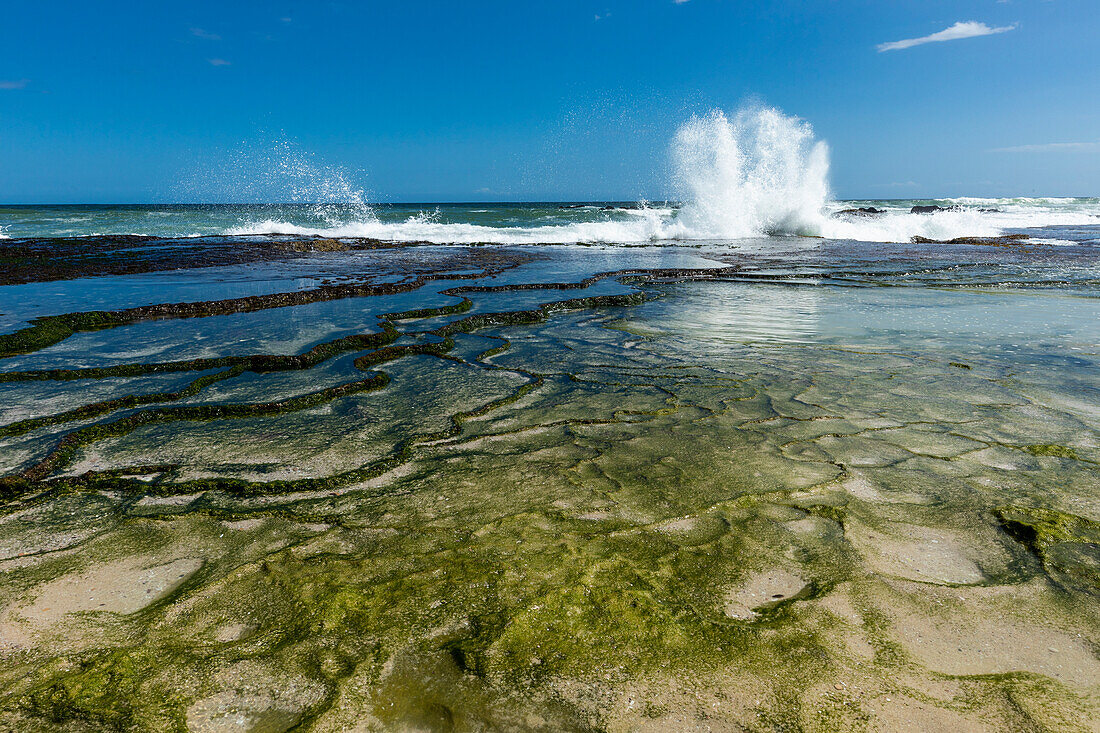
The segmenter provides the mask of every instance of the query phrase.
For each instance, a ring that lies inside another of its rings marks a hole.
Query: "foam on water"
[[[856,205],[873,205],[887,213],[876,217],[829,216],[820,233],[827,238],[891,242],[906,242],[916,235],[935,240],[945,240],[969,236],[998,236],[1009,230],[1062,226],[1100,226],[1100,199],[1082,199],[961,198],[918,202],[942,206],[947,210],[926,214],[909,213],[913,202],[892,202],[888,201],[831,203],[829,208],[833,212]]]
[[[824,143],[815,141],[809,124],[770,108],[756,108],[739,112],[731,119],[720,111],[693,117],[682,125],[672,144],[675,182],[686,205],[680,210],[645,206],[625,211],[626,219],[539,226],[486,226],[457,223],[444,224],[419,215],[402,222],[382,222],[375,215],[320,228],[271,219],[244,224],[226,232],[235,235],[275,234],[373,238],[396,241],[522,243],[632,243],[667,240],[729,240],[769,235],[820,235],[825,222],[824,208],[828,197],[828,152]]]
[[[672,227],[666,210],[643,209],[631,212],[630,221],[605,221],[536,226],[490,226],[462,223],[441,223],[432,216],[423,214],[410,217],[402,222],[386,222],[373,218],[320,228],[275,220],[267,220],[232,228],[225,233],[232,235],[274,234],[334,237],[361,237],[392,241],[447,243],[546,244],[565,243],[631,243],[671,239],[669,232]]]
[[[1003,233],[1003,227],[987,215],[974,210],[945,211],[928,214],[914,214],[907,212],[890,212],[879,217],[853,218],[842,216],[825,219],[819,230],[819,235],[831,239],[848,239],[860,241],[909,242],[915,235],[934,240],[946,240],[968,236],[993,237]]]
[[[226,232],[237,235],[276,234],[374,238],[383,240],[443,243],[632,243],[681,240],[738,240],[766,236],[808,236],[865,241],[906,242],[917,236],[940,241],[967,236],[998,236],[1008,229],[1063,225],[1096,224],[1100,201],[1062,198],[948,199],[938,201],[945,208],[958,208],[929,214],[914,214],[906,207],[883,205],[887,213],[871,218],[836,215],[849,205],[831,201],[828,182],[829,152],[825,143],[816,140],[810,124],[772,108],[754,107],[730,116],[719,110],[689,119],[680,128],[671,145],[674,184],[683,203],[682,209],[641,207],[619,211],[608,220],[546,225],[485,225],[441,222],[425,214],[397,222],[382,221],[364,205],[365,217],[318,225],[270,219],[245,223]]]

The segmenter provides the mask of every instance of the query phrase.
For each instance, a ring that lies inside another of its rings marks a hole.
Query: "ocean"
[[[593,202],[356,204],[336,203],[143,205],[0,205],[0,237],[10,239],[126,235],[174,238],[224,236],[231,237],[278,235],[366,238],[395,242],[529,244],[611,244],[725,242],[768,235],[813,237],[871,242],[909,242],[914,236],[943,241],[958,237],[1028,233],[1036,241],[1052,243],[1097,242],[1100,217],[1100,198],[964,198],[822,201],[811,212],[750,212],[728,220],[689,204],[661,202]],[[885,212],[875,215],[839,213],[869,207]],[[913,207],[940,207],[935,213],[911,214]]]

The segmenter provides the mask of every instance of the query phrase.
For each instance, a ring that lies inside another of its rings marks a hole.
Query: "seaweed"
[[[1031,445],[1021,446],[1023,450],[1035,456],[1045,456],[1063,458],[1074,460],[1081,460],[1076,451],[1072,448],[1065,446],[1053,444],[1035,444]]]
[[[1100,523],[1062,511],[1022,506],[1009,506],[995,509],[993,514],[1007,534],[1025,547],[1038,558],[1049,578],[1057,585],[1068,591],[1076,591],[1100,597]]]

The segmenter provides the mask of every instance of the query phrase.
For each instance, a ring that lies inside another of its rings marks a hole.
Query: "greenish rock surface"
[[[2,412],[0,546],[0,729],[74,731],[625,730],[1091,730],[1100,722],[1100,489],[1096,354],[1070,367],[1007,361],[962,337],[921,342],[887,329],[867,338],[799,330],[803,302],[773,340],[745,336],[728,303],[758,297],[769,307],[801,295],[671,270],[633,275],[627,286],[585,273],[571,282],[449,283],[437,304],[374,312],[372,330],[356,334],[285,311],[275,325],[312,334],[294,354],[272,351],[88,367],[61,359],[44,369],[8,369],[1,378],[22,407]],[[271,307],[242,314],[244,325],[270,327]],[[908,296],[878,287],[882,308]]]

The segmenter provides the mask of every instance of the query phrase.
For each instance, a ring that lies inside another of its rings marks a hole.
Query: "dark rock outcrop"
[[[846,209],[836,212],[836,216],[875,216],[887,213],[886,210],[880,209],[873,207],[859,207]]]
[[[1028,243],[1029,235],[1025,234],[1012,234],[995,237],[960,237],[947,240],[936,240],[921,236],[913,236],[910,241],[915,244],[941,244],[964,245],[1011,246],[1024,244]]]
[[[316,239],[299,240],[289,244],[289,250],[296,252],[337,252],[346,251],[350,249],[348,244],[335,239],[327,238],[318,238]]]
[[[963,210],[959,206],[941,207],[937,205],[918,205],[912,207],[910,213],[915,214],[928,214],[946,211],[959,211]]]

